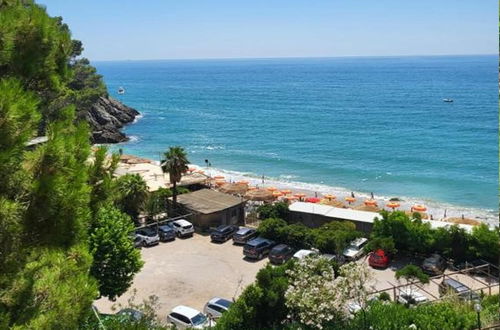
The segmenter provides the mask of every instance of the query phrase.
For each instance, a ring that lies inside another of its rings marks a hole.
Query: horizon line
[[[402,57],[439,57],[462,56],[500,56],[496,53],[477,53],[473,54],[417,54],[395,55],[352,55],[330,56],[278,56],[256,57],[197,57],[175,58],[138,59],[98,59],[96,60],[88,59],[92,62],[112,62],[157,61],[194,61],[198,60],[202,61],[217,60],[258,60],[281,59],[322,59],[345,58],[379,58]]]

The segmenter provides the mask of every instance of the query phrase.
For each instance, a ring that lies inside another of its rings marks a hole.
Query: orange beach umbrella
[[[227,183],[226,182],[225,180],[216,180],[215,183],[217,186],[221,186]]]
[[[356,198],[349,196],[344,199],[350,204],[355,202],[356,200]]]
[[[267,190],[273,192],[277,190],[277,188],[272,186],[270,187],[268,187]]]
[[[278,197],[282,196],[282,193],[278,191],[275,191],[271,194],[273,194],[273,196],[277,198]]]
[[[309,197],[304,201],[311,203],[319,203],[321,200],[319,198],[315,197]]]
[[[400,204],[394,201],[387,203],[386,206],[393,209],[393,210],[398,207],[400,206]]]
[[[329,200],[336,199],[336,196],[331,194],[327,194],[323,196],[325,197],[325,198]]]
[[[245,180],[241,180],[236,183],[241,184],[243,184],[248,185],[249,183],[250,182]]]
[[[304,198],[306,195],[307,194],[301,193],[298,193],[294,194],[294,196],[300,199]]]
[[[223,180],[226,178],[224,176],[220,175],[216,176],[214,176],[213,179],[218,180]]]
[[[427,210],[427,209],[424,205],[418,204],[412,206],[411,210],[417,212],[426,212]]]
[[[378,204],[376,200],[372,199],[368,199],[364,201],[364,204],[367,206],[377,206]]]
[[[283,190],[281,190],[281,194],[282,193],[285,195],[291,194],[293,192],[291,190],[287,189]]]

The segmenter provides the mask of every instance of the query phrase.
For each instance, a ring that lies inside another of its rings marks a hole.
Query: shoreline
[[[361,201],[365,199],[370,198],[370,194],[356,191],[352,191],[342,187],[335,187],[322,184],[316,184],[294,181],[286,181],[275,178],[264,177],[264,185],[262,182],[262,178],[235,171],[197,165],[198,164],[190,164],[188,166],[205,171],[205,174],[212,177],[219,175],[224,176],[226,181],[233,182],[244,180],[249,181],[249,184],[258,187],[276,187],[278,190],[289,189],[296,193],[305,193],[309,197],[316,196],[321,197],[326,194],[332,194],[336,196],[338,201],[342,201],[353,192],[358,200],[353,206],[359,206]],[[494,227],[499,225],[498,216],[495,210],[483,209],[463,206],[434,201],[426,198],[417,198],[405,196],[391,196],[379,195],[374,191],[374,197],[378,201],[381,208],[388,209],[384,206],[390,198],[397,197],[401,199],[399,210],[408,211],[414,204],[423,204],[429,209],[426,213],[434,219],[438,221],[443,219],[446,209],[446,218],[457,217],[463,217],[473,219]],[[160,162],[152,160],[155,165]]]

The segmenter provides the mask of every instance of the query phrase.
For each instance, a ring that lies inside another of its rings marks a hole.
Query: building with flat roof
[[[202,189],[190,193],[179,195],[177,199],[178,204],[185,209],[185,211],[193,214],[191,219],[196,226],[206,229],[210,227],[214,227],[227,224],[244,225],[245,213],[244,209],[246,201],[242,198],[209,189]]]
[[[294,202],[289,207],[291,220],[293,221],[302,223],[307,226],[315,228],[331,221],[351,221],[356,225],[356,229],[365,232],[371,232],[375,218],[382,218],[379,213],[333,207],[333,206],[312,203],[300,202]],[[432,228],[447,227],[455,224],[447,222],[428,220],[421,220],[425,223],[429,223]],[[471,231],[473,226],[462,224],[457,225],[467,231]]]

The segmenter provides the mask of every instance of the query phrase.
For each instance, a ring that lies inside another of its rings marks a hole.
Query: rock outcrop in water
[[[138,111],[121,103],[121,102],[109,97],[99,97],[96,103],[84,115],[85,118],[90,126],[92,134],[92,143],[113,143],[124,142],[128,140],[128,138],[121,130],[123,126],[134,121],[135,117],[139,115]]]

